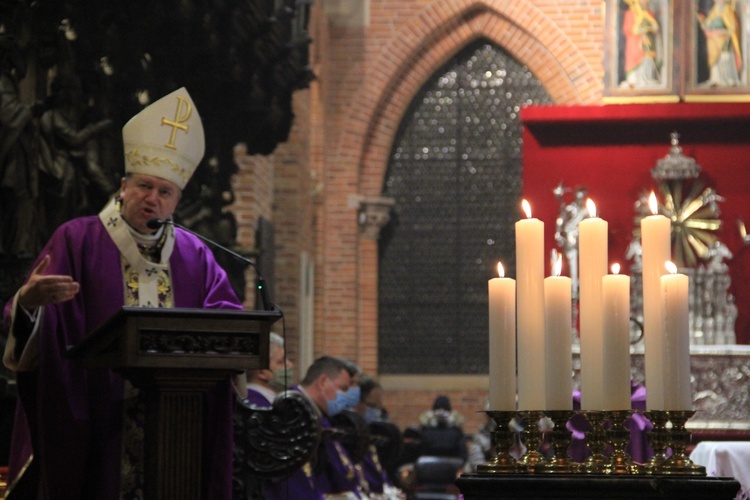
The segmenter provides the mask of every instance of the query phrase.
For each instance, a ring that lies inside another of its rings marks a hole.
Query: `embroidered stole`
[[[122,269],[124,301],[124,306],[159,307],[174,307],[174,297],[172,288],[168,261],[174,246],[174,230],[172,226],[164,228],[162,237],[151,247],[138,244],[120,213],[120,205],[114,198],[102,211],[99,216],[107,231],[120,252]],[[144,451],[145,405],[144,394],[125,379],[123,389],[123,415],[121,465],[120,498],[129,499],[144,498]]]

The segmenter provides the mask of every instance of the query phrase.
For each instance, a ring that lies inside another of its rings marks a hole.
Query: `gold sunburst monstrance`
[[[712,257],[712,249],[720,243],[717,233],[721,226],[719,202],[724,200],[713,187],[705,187],[699,177],[701,169],[694,159],[685,156],[679,143],[679,133],[671,133],[671,146],[669,154],[657,162],[656,167],[652,169],[652,176],[656,180],[662,201],[659,207],[659,213],[671,219],[671,230],[672,258],[677,266],[685,268],[694,268],[700,263]],[[640,228],[640,219],[650,214],[646,195],[642,196],[637,206],[636,228]]]
[[[681,180],[661,182],[658,186],[664,200],[659,212],[670,218],[672,225],[672,256],[678,267],[694,268],[699,262],[707,260],[711,254],[711,249],[718,240],[717,231],[721,228],[720,211],[717,202],[723,200],[717,194],[714,188],[710,187],[704,188],[703,183],[698,180],[689,181]]]

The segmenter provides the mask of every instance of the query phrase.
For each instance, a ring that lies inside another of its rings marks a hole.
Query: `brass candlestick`
[[[669,440],[672,450],[672,454],[662,465],[660,469],[660,474],[671,475],[681,475],[706,476],[706,468],[693,463],[685,452],[690,442],[691,436],[690,432],[686,430],[686,422],[693,416],[695,412],[691,410],[686,411],[667,411],[666,416],[672,424],[672,428],[669,434]]]
[[[611,423],[611,427],[607,433],[609,443],[613,449],[608,470],[609,473],[614,475],[627,474],[640,474],[643,468],[638,464],[634,462],[630,456],[625,450],[630,440],[630,431],[625,424],[627,420],[632,414],[633,410],[616,410],[607,412]]]
[[[655,454],[645,466],[647,474],[660,474],[662,466],[667,459],[666,452],[669,446],[669,432],[665,426],[669,420],[666,411],[660,410],[649,410],[644,415],[649,419],[653,426],[652,430],[648,432],[648,441]]]
[[[542,434],[538,424],[540,420],[544,415],[542,411],[534,410],[532,411],[522,411],[518,413],[524,421],[524,427],[521,433],[522,438],[522,442],[527,448],[526,453],[522,456],[518,462],[521,471],[530,472],[535,472],[537,467],[544,464],[544,458],[538,450],[542,440]]]
[[[583,413],[591,428],[586,434],[587,445],[591,452],[591,454],[582,465],[581,472],[589,474],[607,474],[610,460],[603,453],[607,444],[606,437],[606,432],[604,428],[605,422],[605,415],[604,411],[592,410],[590,411],[584,411]]]
[[[489,474],[519,473],[519,465],[509,451],[514,442],[514,436],[515,432],[510,429],[510,423],[516,413],[513,411],[486,411],[487,415],[495,421],[496,427],[492,434],[492,445],[495,452],[495,458],[486,464],[481,464],[477,466],[477,472]]]
[[[568,455],[567,450],[571,441],[571,432],[566,425],[574,413],[572,410],[554,410],[545,412],[546,416],[552,420],[554,426],[550,434],[554,451],[554,456],[541,465],[537,465],[536,472],[545,473],[573,473],[578,471],[578,465]]]

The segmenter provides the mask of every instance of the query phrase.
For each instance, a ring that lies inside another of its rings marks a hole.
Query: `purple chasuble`
[[[45,307],[39,331],[39,355],[37,405],[40,449],[36,458],[48,492],[56,499],[119,498],[123,399],[123,381],[120,375],[108,369],[82,369],[63,356],[67,348],[79,342],[118,311],[124,305],[122,268],[120,253],[97,215],[69,221],[58,228],[36,261],[34,267],[48,253],[52,257],[45,274],[71,275],[80,285],[80,292],[71,301]],[[194,236],[176,228],[174,249],[169,260],[175,307],[242,309],[225,273],[216,263],[210,250]],[[207,441],[204,453],[207,466],[206,489],[202,498],[231,498],[233,397],[229,379],[207,393],[208,410],[205,419]],[[31,448],[29,431],[20,403],[16,412],[9,469],[9,485],[13,482],[28,459]],[[5,327],[10,327],[10,301],[4,313]]]

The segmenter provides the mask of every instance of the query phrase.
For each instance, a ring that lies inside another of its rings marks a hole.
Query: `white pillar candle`
[[[545,348],[546,354],[546,401],[545,410],[572,410],[572,344],[571,340],[572,312],[572,282],[570,277],[560,276],[562,264],[562,256],[558,256],[553,271],[553,275],[544,279],[545,332],[546,336]]]
[[[531,217],[531,210],[527,201],[522,201],[528,218],[515,223],[516,251],[517,313],[518,410],[529,410],[542,410],[545,404],[546,390],[545,392],[546,375],[544,343],[544,297],[543,290],[544,268],[544,222]]]
[[[671,259],[671,224],[669,219],[662,215],[657,215],[658,209],[655,195],[652,191],[649,201],[650,209],[654,215],[644,217],[641,222],[642,271],[644,330],[644,342],[645,382],[647,394],[647,410],[665,410],[664,401],[665,393],[663,385],[662,370],[664,365],[662,340],[663,336],[663,322],[660,278],[666,272],[663,264]]]
[[[602,278],[603,344],[603,384],[605,388],[603,410],[629,410],[631,406],[630,373],[631,373],[629,328],[630,318],[630,276],[618,274],[620,265],[615,263],[612,267],[612,274],[607,275]]]
[[[608,223],[596,216],[596,207],[589,198],[586,205],[591,217],[581,221],[578,226],[579,234],[580,310],[580,351],[581,373],[581,409],[586,410],[603,410],[605,389],[602,376],[605,369],[603,364],[602,299],[601,291],[602,285],[602,277],[607,274],[608,246]]]
[[[504,277],[504,269],[501,263],[498,263],[499,278],[490,279],[488,283],[489,301],[489,360],[490,364],[489,375],[489,409],[493,411],[516,411],[516,283],[513,279]]]
[[[666,266],[670,273],[660,277],[664,324],[663,350],[664,362],[661,375],[664,381],[664,410],[692,410],[692,393],[691,389],[688,294],[689,286],[689,279],[687,275],[678,273],[675,265],[671,262],[667,262]]]

